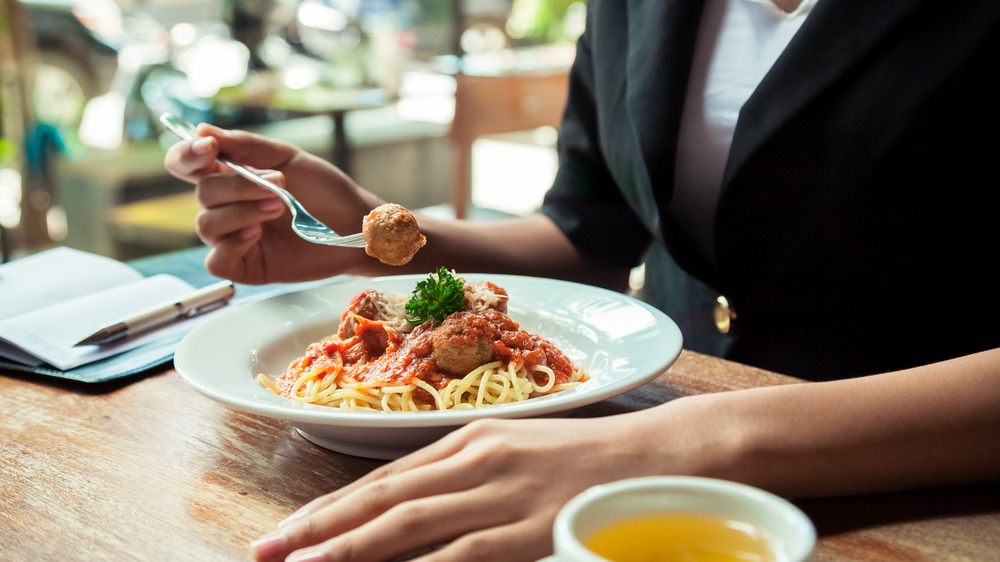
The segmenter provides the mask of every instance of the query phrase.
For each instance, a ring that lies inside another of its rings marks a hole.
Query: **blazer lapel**
[[[742,108],[732,144],[722,187],[723,194],[742,167],[758,148],[791,117],[859,60],[898,22],[914,10],[922,0],[896,0],[892,2],[872,2],[868,0],[819,0],[809,17]]]
[[[660,225],[659,210],[668,206],[673,189],[677,138],[700,20],[704,5],[704,0],[627,0],[628,34],[625,108],[640,156],[630,173],[641,202],[651,194],[658,209],[641,208],[643,219],[661,241],[662,229],[670,230],[670,225]],[[720,196],[724,197],[727,189],[740,170],[759,148],[795,114],[859,60],[900,21],[925,0],[897,0],[887,3],[864,0],[820,0],[809,17],[742,109],[731,148]],[[689,271],[707,280],[713,276],[713,262],[681,245],[671,245],[671,250]]]

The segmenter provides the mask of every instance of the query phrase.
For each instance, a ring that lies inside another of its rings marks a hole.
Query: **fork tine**
[[[340,246],[356,248],[362,248],[366,246],[366,243],[361,233],[345,236],[344,236],[332,243]]]
[[[362,248],[366,246],[366,242],[361,233],[344,236],[339,235],[316,230],[310,230],[306,231],[300,230],[295,230],[299,235],[308,241],[319,244],[355,248]]]

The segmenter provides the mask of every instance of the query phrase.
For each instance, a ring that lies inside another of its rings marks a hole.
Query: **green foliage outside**
[[[585,0],[514,0],[511,12],[508,21],[508,30],[512,35],[528,39],[532,39],[547,43],[558,43],[573,39],[568,36],[564,24],[567,16],[573,8],[581,8],[585,6]]]

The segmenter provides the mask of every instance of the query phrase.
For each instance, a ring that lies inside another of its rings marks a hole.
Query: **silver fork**
[[[366,244],[361,233],[345,236],[341,236],[310,214],[295,198],[291,193],[247,168],[222,157],[217,160],[224,164],[240,175],[262,186],[278,195],[290,209],[292,216],[291,226],[293,231],[302,238],[310,242],[318,244],[358,248],[363,248]],[[196,127],[183,118],[164,112],[160,117],[160,122],[181,139],[188,140],[196,137]]]

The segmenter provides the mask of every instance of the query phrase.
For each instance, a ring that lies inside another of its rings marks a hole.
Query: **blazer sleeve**
[[[631,267],[639,264],[653,237],[630,207],[608,168],[603,154],[598,116],[600,109],[595,90],[595,74],[587,33],[578,42],[576,58],[571,70],[567,104],[563,117],[558,146],[559,168],[552,187],[546,194],[541,211],[552,220],[584,255],[616,266]]]

